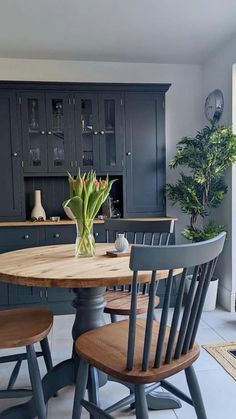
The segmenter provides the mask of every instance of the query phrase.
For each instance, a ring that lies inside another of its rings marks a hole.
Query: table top
[[[74,258],[75,245],[71,244],[61,245],[55,245],[31,248],[0,254],[0,281],[14,284],[39,287],[82,288],[86,288],[105,287],[115,285],[129,284],[132,280],[132,272],[129,267],[129,256],[119,257],[110,257],[106,256],[106,250],[114,250],[114,244],[103,243],[101,244],[96,244],[96,256],[88,258]],[[150,272],[140,272],[139,277],[140,282],[145,282],[150,281]],[[158,271],[158,279],[166,279],[167,275],[167,271]],[[183,271],[180,269],[174,272],[175,276]]]

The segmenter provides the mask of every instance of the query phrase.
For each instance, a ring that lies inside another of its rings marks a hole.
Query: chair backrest
[[[184,245],[168,246],[132,246],[130,262],[130,267],[133,272],[132,292],[131,301],[131,314],[129,320],[129,327],[127,361],[127,367],[130,371],[133,367],[135,346],[136,314],[138,279],[138,275],[139,271],[151,271],[151,277],[149,291],[149,302],[143,346],[142,371],[145,371],[150,368],[159,368],[163,363],[168,364],[174,359],[178,359],[182,354],[186,354],[193,347],[208,287],[216,265],[217,259],[223,248],[226,234],[223,232],[216,237],[210,240],[198,243]],[[155,360],[153,365],[149,365],[150,351],[152,340],[154,301],[157,288],[157,270],[167,270],[167,281],[161,317],[158,337],[155,350]],[[167,321],[170,305],[170,300],[173,281],[173,276],[174,270],[179,268],[183,269],[181,277],[169,333],[168,343],[164,345],[164,341],[166,334]],[[182,309],[186,278],[190,272],[192,275],[192,280],[184,309]]]
[[[104,225],[106,233],[106,242],[112,241],[116,238],[118,233],[123,233],[128,239],[130,243],[137,244],[135,243],[152,245],[154,244],[161,245],[168,245],[171,235],[174,231],[175,219],[148,220],[138,220],[132,219],[128,220],[122,219],[106,219]],[[109,233],[114,233],[113,235],[109,235]]]

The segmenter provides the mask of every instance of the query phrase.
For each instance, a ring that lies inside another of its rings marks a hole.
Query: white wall
[[[236,259],[235,257],[236,243],[236,169],[234,166],[227,174],[226,179],[228,186],[228,194],[220,207],[216,212],[217,221],[221,224],[226,224],[228,233],[226,245],[222,256],[218,265],[218,272],[220,279],[220,287],[218,295],[220,304],[224,306],[227,310],[235,311],[236,281]],[[217,52],[210,57],[204,64],[203,69],[203,83],[204,95],[207,96],[209,92],[217,88],[223,90],[225,104],[224,111],[221,121],[224,124],[232,124],[232,67],[236,60],[236,36]],[[236,96],[233,104],[236,108]]]
[[[167,155],[167,163],[175,152],[175,146],[179,139],[184,135],[191,135],[201,128],[203,119],[202,84],[202,68],[198,65],[181,65],[159,64],[96,62],[62,61],[7,59],[0,59],[0,80],[47,81],[78,82],[104,82],[137,83],[171,83],[172,85],[166,96],[166,133]],[[187,220],[176,207],[173,208],[168,205],[168,215],[178,215],[179,219],[177,230],[177,235],[180,239],[180,232],[185,226]],[[167,169],[167,182],[174,181],[176,173]]]

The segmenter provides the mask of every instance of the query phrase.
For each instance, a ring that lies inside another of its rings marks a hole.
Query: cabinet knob
[[[12,155],[14,156],[12,157],[17,157],[18,155],[17,151],[16,153],[15,151]]]
[[[94,131],[93,133],[94,135],[98,135],[98,131]]]
[[[30,236],[27,234],[25,234],[24,237],[24,239],[29,239]]]
[[[39,132],[42,134],[40,135],[45,135],[46,132],[43,130]]]
[[[47,133],[48,135],[52,135],[52,131],[48,131]]]
[[[131,152],[130,151],[126,153],[127,156],[131,156]]]
[[[58,234],[57,232],[54,236],[55,238],[59,238],[60,236],[59,232]]]
[[[99,235],[98,231],[97,233],[96,231],[94,234],[95,237],[98,237]]]
[[[103,135],[105,134],[105,131],[101,130],[103,131],[100,131],[100,134]]]

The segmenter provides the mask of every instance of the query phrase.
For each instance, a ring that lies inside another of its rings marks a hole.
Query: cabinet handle
[[[48,292],[46,288],[45,290],[45,294],[46,300],[48,297]]]
[[[17,157],[18,155],[17,151],[16,153],[15,151],[12,155],[14,156],[12,157]]]
[[[93,133],[94,135],[98,135],[98,131],[94,131]]]
[[[131,156],[131,152],[130,151],[126,153],[127,156]]]
[[[52,131],[48,131],[47,133],[48,135],[52,135]]]
[[[99,233],[97,232],[93,235],[96,237],[100,236],[99,235]]]
[[[55,238],[59,238],[60,236],[59,232],[58,234],[57,232],[54,236]]]
[[[78,163],[75,159],[74,164],[74,166],[77,167],[78,165]]]
[[[40,299],[44,298],[43,297],[43,292],[44,291],[40,290],[39,295],[40,295]]]
[[[71,168],[72,167],[74,166],[74,162],[72,160],[70,163]]]
[[[101,130],[103,131],[100,131],[100,134],[103,135],[105,134],[105,131]]]
[[[47,133],[43,130],[39,132],[42,134],[40,135],[45,135]]]
[[[29,239],[30,236],[27,234],[25,236],[24,234],[24,239]]]

